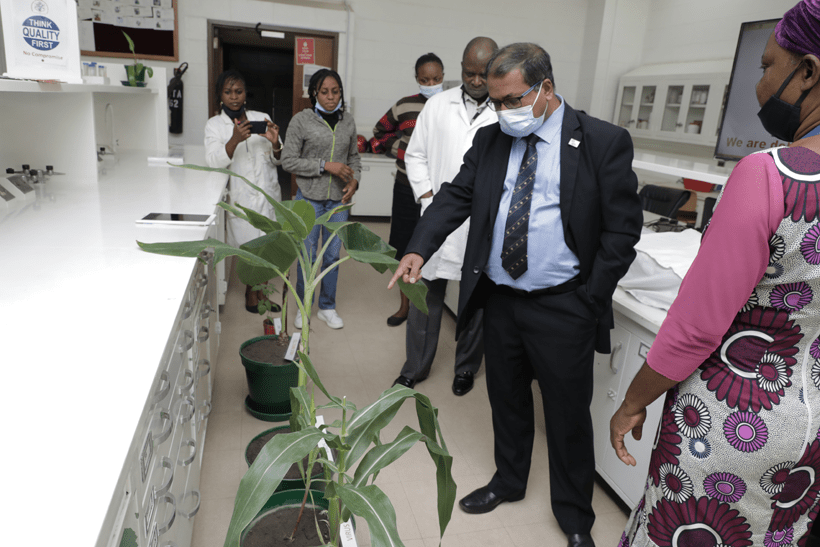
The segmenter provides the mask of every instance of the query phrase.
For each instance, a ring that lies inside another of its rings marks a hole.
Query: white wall
[[[685,3],[678,0],[652,0],[644,42],[642,64],[648,64],[733,58],[735,51],[741,23],[745,22],[778,18],[796,4],[798,0],[691,0]]]
[[[359,132],[368,137],[372,135],[372,127],[394,102],[404,96],[419,92],[413,73],[415,59],[431,50],[443,59],[447,79],[460,80],[460,60],[465,45],[473,37],[483,35],[491,37],[501,45],[517,41],[539,42],[552,56],[558,91],[574,104],[577,90],[588,0],[523,2],[513,7],[499,5],[497,0],[389,0],[348,0],[353,11],[352,70],[348,76],[345,69],[346,12],[339,9],[341,1],[292,3],[256,0],[179,0],[179,37],[180,63],[187,60],[189,68],[184,77],[184,133],[180,136],[170,135],[169,142],[201,144],[207,112],[207,20],[255,24],[260,21],[271,25],[340,32],[339,65],[353,109]],[[155,66],[167,66],[170,80],[175,63],[153,62]]]
[[[432,51],[442,58],[445,68],[445,80],[460,80],[462,51],[469,40],[482,35],[492,38],[501,46],[514,42],[536,42],[551,54],[558,92],[574,103],[577,92],[587,1],[548,0],[535,2],[500,3],[496,0],[412,0],[400,2],[380,0],[353,0],[356,13],[356,35],[354,41],[354,77],[356,84],[355,116],[360,133],[369,137],[376,122],[400,97],[419,92],[413,73],[414,62],[420,55]]]
[[[502,45],[519,40],[540,43],[552,56],[557,89],[569,103],[603,119],[611,120],[619,77],[640,65],[733,57],[741,22],[781,17],[797,0],[578,0],[524,0],[499,4],[497,0],[348,0],[353,11],[350,71],[345,64],[347,16],[340,0],[179,0],[179,38],[180,60],[190,63],[183,80],[185,85],[184,133],[180,136],[170,135],[169,142],[201,144],[207,113],[207,20],[248,24],[264,23],[300,29],[314,29],[340,33],[339,64],[360,133],[369,137],[374,124],[397,99],[418,91],[413,76],[413,63],[422,54],[433,51],[443,59],[447,80],[460,80],[460,59],[464,46],[474,36],[487,35]],[[168,68],[168,78],[179,63],[151,63]]]

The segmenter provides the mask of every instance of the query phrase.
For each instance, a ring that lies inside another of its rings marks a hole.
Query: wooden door
[[[296,33],[296,51],[299,51],[298,42],[301,38],[309,38],[314,40],[314,55],[315,59],[313,64],[337,70],[337,36],[330,36],[314,35],[307,33]],[[299,64],[299,56],[294,54],[293,104],[293,116],[304,109],[313,107],[307,95],[307,83],[304,77],[305,73],[303,64]],[[298,188],[294,175],[291,175],[291,199],[295,196]]]

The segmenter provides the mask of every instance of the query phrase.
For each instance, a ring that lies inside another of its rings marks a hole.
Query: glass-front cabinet
[[[625,128],[636,137],[684,142],[707,145],[715,145],[732,62],[732,60],[656,65],[645,65],[621,77],[614,118],[614,123]]]

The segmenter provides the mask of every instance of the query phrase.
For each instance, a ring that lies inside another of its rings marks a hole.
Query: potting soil
[[[241,352],[244,357],[251,360],[262,363],[269,363],[277,365],[284,364],[284,357],[287,351],[288,344],[281,345],[277,339],[271,338],[259,340],[242,348]]]

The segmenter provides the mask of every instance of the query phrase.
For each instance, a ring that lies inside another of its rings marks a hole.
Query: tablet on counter
[[[139,224],[156,224],[175,225],[206,226],[211,224],[215,221],[216,215],[212,214],[168,213],[150,213],[135,221]]]

